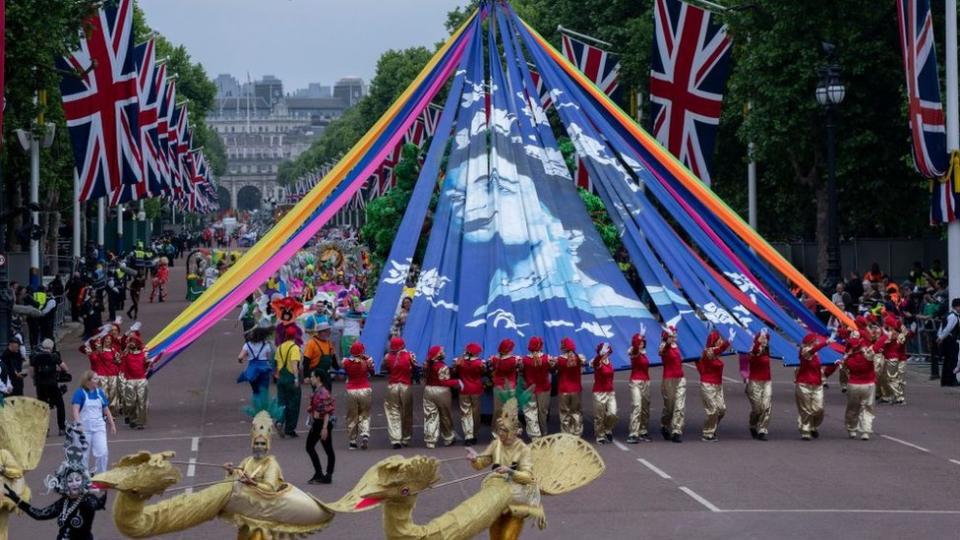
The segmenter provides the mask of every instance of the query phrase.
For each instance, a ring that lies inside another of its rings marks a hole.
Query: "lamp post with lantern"
[[[835,46],[824,42],[823,49],[828,59],[828,64],[817,69],[819,79],[815,94],[817,103],[825,110],[827,138],[826,142],[828,177],[827,181],[828,213],[827,265],[825,279],[821,286],[830,293],[842,279],[840,265],[836,175],[836,109],[843,101],[846,89],[840,77],[841,69],[835,60]]]

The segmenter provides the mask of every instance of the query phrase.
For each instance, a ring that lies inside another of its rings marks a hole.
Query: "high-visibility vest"
[[[36,291],[38,292],[33,293],[33,298],[37,303],[41,309],[46,303],[47,299],[47,293],[40,291]]]

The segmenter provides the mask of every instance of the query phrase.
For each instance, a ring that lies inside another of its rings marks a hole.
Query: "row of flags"
[[[712,181],[711,171],[725,85],[730,70],[732,42],[725,25],[720,24],[710,11],[679,0],[654,0],[654,33],[650,80],[651,132],[662,145],[707,185]],[[930,180],[931,224],[946,223],[960,218],[960,156],[949,156],[946,149],[946,128],[939,81],[929,0],[897,0],[900,38],[907,84],[908,106],[914,161],[917,171]],[[620,57],[604,42],[561,28],[563,54],[606,94],[617,101],[620,91]],[[420,145],[433,135],[440,110],[431,104],[404,140],[394,150],[351,204],[352,208],[363,208],[365,202],[385,193],[397,183],[392,171],[399,160],[404,142]],[[553,107],[553,98],[536,71],[530,70],[544,110]],[[593,186],[582,160],[578,160],[575,179],[578,186],[591,191]]]
[[[78,49],[57,60],[57,66],[64,74],[60,84],[66,121],[70,133],[80,185],[79,203],[105,197],[111,206],[153,197],[167,197],[182,209],[197,212],[213,212],[219,207],[218,198],[202,149],[193,148],[193,131],[189,124],[188,103],[177,103],[176,80],[167,76],[165,64],[157,60],[155,39],[136,45],[133,33],[133,0],[114,0],[105,3],[88,21]]]
[[[442,108],[431,103],[420,115],[410,129],[387,156],[377,171],[371,176],[362,189],[355,193],[345,211],[365,209],[366,203],[386,193],[398,183],[394,172],[402,156],[403,147],[407,144],[412,144],[421,149],[431,139],[436,131]],[[332,168],[335,161],[328,163],[296,180],[286,194],[286,203],[295,203],[304,197]]]

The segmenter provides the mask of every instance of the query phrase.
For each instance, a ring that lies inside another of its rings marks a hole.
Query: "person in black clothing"
[[[335,405],[334,399],[323,385],[321,370],[317,369],[311,375],[310,382],[315,389],[308,408],[308,413],[311,418],[311,428],[306,440],[306,450],[314,469],[314,474],[308,483],[315,484],[331,484],[336,460],[332,442],[333,416]],[[318,455],[315,448],[319,441],[327,457],[326,471],[324,472]]]
[[[71,308],[71,320],[74,322],[78,322],[81,316],[80,303],[80,294],[84,286],[83,281],[79,272],[74,272],[66,285],[66,298]]]
[[[54,344],[52,340],[46,338],[40,345],[39,350],[30,360],[31,372],[35,385],[37,399],[46,403],[52,408],[56,408],[59,435],[63,436],[65,429],[65,405],[58,384],[58,373],[67,373],[68,369],[57,352],[53,351]]]
[[[49,285],[48,288],[48,292],[54,296],[63,296],[65,291],[64,285],[60,276],[61,275],[56,275]]]
[[[859,300],[864,292],[862,280],[856,271],[852,271],[850,276],[844,287],[845,291],[850,295],[852,302],[846,306],[851,313],[857,313],[858,311]]]
[[[24,369],[24,359],[20,349],[20,342],[15,339],[11,339],[7,348],[0,357],[0,363],[2,363],[3,370],[9,378],[12,386],[11,396],[22,396],[24,387],[24,379],[27,373]]]
[[[24,514],[38,521],[57,520],[58,528],[57,540],[94,540],[92,529],[96,512],[106,507],[106,493],[101,493],[90,489],[90,476],[84,461],[87,445],[85,434],[80,429],[78,424],[71,424],[65,442],[65,459],[54,476],[47,478],[50,485],[62,496],[53,503],[43,508],[35,507],[22,500],[18,494],[8,486],[4,485],[6,497],[10,498]]]
[[[941,380],[941,386],[958,386],[958,380],[958,353],[960,353],[960,298],[954,298],[951,302],[951,309],[947,314],[937,336],[937,344],[939,345],[942,359]]]
[[[96,335],[103,323],[102,316],[103,306],[98,300],[93,288],[87,285],[84,289],[81,301],[81,312],[84,326],[83,339],[86,340]]]
[[[126,312],[129,318],[136,320],[139,313],[139,305],[141,294],[145,286],[146,278],[144,273],[142,270],[138,270],[131,282],[129,289],[131,304],[130,308]]]

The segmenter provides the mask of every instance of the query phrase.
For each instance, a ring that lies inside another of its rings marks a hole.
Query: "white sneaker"
[[[863,433],[860,438],[860,439],[864,441],[868,441],[870,439],[870,435],[866,433]]]
[[[849,433],[849,438],[852,439],[856,439],[857,437],[857,433],[852,431],[850,432]]]

